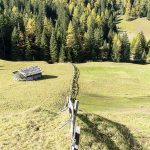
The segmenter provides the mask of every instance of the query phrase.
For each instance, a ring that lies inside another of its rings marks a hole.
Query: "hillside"
[[[147,40],[150,40],[150,21],[148,21],[145,17],[143,18],[138,18],[134,20],[130,21],[126,21],[125,16],[120,16],[119,19],[120,19],[120,23],[118,25],[120,33],[125,32],[127,32],[129,39],[129,40],[133,41],[131,40],[136,37],[139,32],[143,31],[144,34]]]
[[[109,147],[109,143],[111,142],[110,146],[114,150],[113,146],[117,146],[120,150],[133,149],[140,149],[140,146],[136,146],[139,144],[146,150],[150,148],[150,141],[149,137],[150,131],[150,116],[150,99],[149,94],[150,84],[150,65],[142,65],[119,63],[114,63],[107,62],[103,63],[92,63],[80,64],[78,65],[80,72],[80,91],[78,99],[80,99],[80,109],[85,113],[90,113],[93,117],[93,121],[90,122],[90,117],[87,117],[86,122],[90,123],[88,124],[94,127],[94,122],[96,123],[95,132],[99,132],[99,138],[105,138],[101,135],[106,135],[106,141],[103,143],[101,139],[101,145]],[[98,116],[94,116],[95,113]]]
[[[58,64],[50,65],[44,62],[12,62],[4,61],[0,60],[0,125],[0,149],[4,150],[17,149],[22,149],[34,150],[32,149],[40,150],[55,149],[53,148],[61,149],[61,147],[68,147],[70,143],[68,138],[69,136],[68,132],[67,127],[61,130],[58,128],[67,120],[68,116],[64,113],[64,114],[60,113],[60,108],[62,108],[66,101],[66,96],[68,95],[72,73],[71,65],[67,64]],[[14,80],[12,72],[26,66],[31,66],[33,65],[37,65],[41,67],[43,71],[43,79],[36,81],[29,81],[27,82],[23,81],[19,82]],[[67,141],[68,139],[68,144],[63,144]]]

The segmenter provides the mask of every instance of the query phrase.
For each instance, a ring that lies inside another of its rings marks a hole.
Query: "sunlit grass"
[[[145,149],[150,148],[150,136],[149,138],[150,130],[150,93],[149,95],[150,87],[150,65],[138,65],[134,64],[114,63],[105,62],[103,63],[93,63],[79,64],[78,66],[80,70],[80,91],[79,95],[80,103],[80,109],[84,112],[97,114],[112,121],[125,125],[138,140]],[[116,142],[118,141],[113,141]]]
[[[64,95],[68,92],[71,79],[72,70],[71,65],[67,64],[57,64],[51,65],[44,62],[12,62],[0,61],[0,109],[0,113],[8,112],[21,111],[38,106],[43,106],[44,108],[48,108],[52,106],[56,101],[60,101],[60,103],[63,99],[65,102]],[[13,76],[12,72],[21,68],[29,66],[33,66],[31,65],[37,65],[42,68],[43,74],[43,79],[35,81],[14,81]]]
[[[145,35],[147,40],[150,40],[150,21],[149,21],[145,18],[139,18],[132,21],[127,21],[125,20],[125,16],[121,16],[120,19],[122,19],[118,25],[118,27],[119,27],[121,31],[126,31],[128,34],[130,40],[131,40],[135,37],[136,37],[139,32],[143,31],[144,35]]]
[[[150,148],[150,140],[149,136],[150,132],[150,100],[149,96],[150,82],[150,65],[142,65],[104,62],[106,63],[94,63],[78,64],[80,71],[80,77],[79,82],[80,90],[78,98],[80,100],[79,111],[76,125],[81,127],[80,149],[101,150],[101,149],[108,150],[114,150],[118,149],[125,150],[140,150],[142,145],[146,150]],[[12,149],[16,150],[19,149],[24,150],[28,149],[45,150],[52,149],[65,150],[69,149],[70,143],[69,123],[64,128],[60,129],[60,128],[69,118],[68,112],[61,113],[59,109],[63,107],[69,90],[72,73],[72,68],[70,64],[55,64],[51,65],[44,62],[10,62],[1,60],[0,63],[0,141],[0,149],[5,150]],[[13,79],[13,71],[30,65],[37,65],[42,68],[44,77],[42,80],[25,82],[20,82]]]
[[[70,135],[68,131],[69,127],[68,126],[62,129],[58,129],[68,118],[67,113],[60,113],[60,108],[63,108],[63,106],[66,101],[66,96],[68,96],[69,88],[72,75],[72,68],[70,64],[55,64],[51,65],[44,62],[12,62],[4,61],[0,60],[0,125],[0,149],[5,150],[31,150],[35,149],[37,150],[60,149],[63,147],[67,150],[70,143]],[[14,81],[12,72],[21,68],[33,65],[37,65],[42,68],[43,72],[43,77],[41,80],[33,81]]]

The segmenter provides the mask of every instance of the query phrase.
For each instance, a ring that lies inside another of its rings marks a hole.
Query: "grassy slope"
[[[149,80],[149,75],[150,65],[144,66],[129,64],[99,63],[78,64],[81,72],[80,83],[80,91],[79,100],[81,101],[80,108],[85,112],[80,111],[78,117],[77,122],[81,127],[81,135],[80,148],[84,150],[91,149],[91,150],[106,149],[118,150],[116,149],[127,150],[133,149],[136,150],[141,149],[141,147],[133,136],[134,135],[147,149],[150,144],[148,136],[150,132],[149,129],[149,98],[148,93],[150,85]],[[25,149],[34,150],[32,149],[41,150],[53,149],[64,150],[69,149],[70,140],[70,135],[68,131],[69,125],[62,129],[58,129],[68,118],[67,113],[60,113],[58,110],[64,103],[65,98],[68,92],[68,89],[71,77],[71,69],[69,64],[61,64],[49,65],[43,62],[12,62],[0,61],[0,108],[0,149],[8,150],[9,149]],[[29,82],[18,82],[13,80],[12,75],[12,71],[13,71],[24,66],[29,66],[32,65],[39,65],[44,71],[44,79],[42,80]],[[133,135],[131,134],[130,130],[132,131]]]
[[[125,16],[121,16],[120,18],[121,20],[119,24],[118,23],[118,27],[119,27],[121,31],[126,31],[128,33],[129,37],[130,41],[131,40],[135,37],[136,37],[137,34],[142,31],[144,32],[144,36],[145,35],[147,40],[150,40],[150,21],[149,21],[145,18],[139,18],[135,20],[131,21],[127,21],[125,20]]]
[[[103,144],[104,150],[112,146],[112,149],[140,149],[136,140],[137,139],[142,146],[146,149],[150,149],[150,140],[149,136],[150,132],[150,97],[149,93],[150,87],[150,65],[123,64],[111,63],[105,62],[107,63],[90,63],[82,64],[78,65],[80,72],[80,91],[79,95],[80,103],[80,109],[85,112],[90,113],[98,114],[100,116],[93,116],[89,115],[89,117],[86,115],[81,116],[80,118],[84,118],[83,121],[85,125],[89,126],[93,126],[95,129],[95,138],[99,131],[97,138],[93,144],[98,147],[98,142],[97,144],[96,140],[101,139],[105,138],[105,141],[101,140],[101,150]],[[130,132],[128,129],[131,129],[131,134]],[[134,136],[133,138],[132,133]]]
[[[9,62],[0,60],[0,125],[0,148],[5,150],[12,149],[14,150],[19,149],[23,150],[24,149],[32,150],[34,149],[39,150],[44,149],[61,149],[62,144],[66,150],[69,144],[68,126],[67,128],[60,130],[57,128],[69,117],[65,114],[59,113],[59,108],[63,106],[67,96],[70,85],[70,82],[72,74],[71,65],[67,64],[58,64],[50,65],[44,62]],[[41,67],[43,71],[44,76],[42,80],[25,82],[26,81],[20,82],[13,80],[12,72],[26,66],[30,66],[33,65],[37,65]],[[68,144],[65,143],[68,139]]]

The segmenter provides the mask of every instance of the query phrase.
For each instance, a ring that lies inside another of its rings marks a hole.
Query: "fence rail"
[[[80,131],[80,126],[76,127],[76,116],[78,112],[79,102],[80,101],[76,100],[77,96],[79,92],[79,87],[78,83],[79,75],[80,74],[78,69],[73,63],[72,65],[73,69],[73,73],[70,87],[70,96],[67,97],[67,102],[63,110],[61,111],[65,111],[68,110],[70,117],[69,121],[66,122],[63,126],[64,126],[69,122],[70,124],[71,141],[71,143],[70,150],[78,150],[79,148]]]

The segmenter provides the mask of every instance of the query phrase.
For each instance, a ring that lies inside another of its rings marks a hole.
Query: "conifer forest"
[[[138,63],[145,63],[147,59],[150,55],[149,50],[150,42],[146,40],[144,35],[141,31],[133,41],[129,41],[128,36],[125,32],[120,32],[116,25],[118,24],[120,15],[125,15],[128,21],[141,17],[146,17],[150,21],[150,2],[147,0],[42,0],[44,1],[36,0],[0,0],[0,58],[8,60],[44,60],[51,63],[58,62],[74,62],[97,61],[106,61],[106,60],[118,62],[125,62],[134,61]]]

